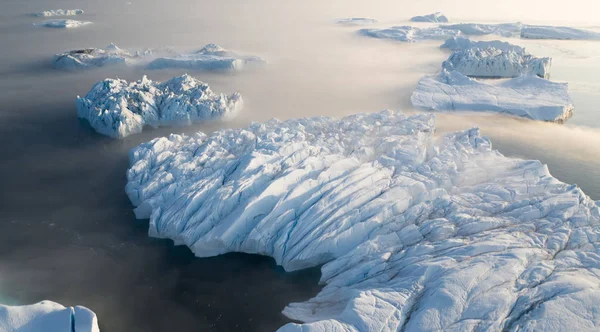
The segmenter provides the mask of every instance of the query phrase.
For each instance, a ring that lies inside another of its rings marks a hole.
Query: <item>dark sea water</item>
[[[351,29],[336,27],[330,22],[337,17],[370,15],[382,19],[382,26],[395,25],[415,14],[447,9],[450,14],[458,15],[452,4],[432,1],[415,4],[410,11],[401,11],[409,2],[382,1],[376,8],[363,2],[288,2],[265,0],[253,2],[227,1],[133,1],[85,1],[1,0],[0,5],[0,167],[0,303],[23,304],[49,299],[67,305],[84,305],[97,312],[102,331],[270,331],[290,321],[280,313],[287,303],[306,300],[318,293],[319,267],[287,274],[268,257],[234,254],[198,260],[185,248],[172,246],[172,242],[148,238],[146,220],[136,220],[124,191],[129,150],[142,142],[174,132],[211,131],[269,119],[321,115],[339,116],[388,108],[410,110],[409,96],[420,76],[437,71],[447,54],[438,49],[439,43],[409,45],[359,38]],[[262,56],[270,62],[266,69],[234,74],[189,73],[209,83],[215,92],[241,91],[247,107],[235,122],[152,130],[119,141],[100,136],[76,117],[75,96],[85,94],[94,82],[111,76],[134,80],[146,74],[153,80],[164,80],[184,72],[115,68],[68,74],[51,69],[52,54],[81,47],[103,47],[112,41],[124,49],[170,46],[185,51],[197,49],[212,41],[228,48]],[[533,54],[554,57],[553,80],[568,81],[576,105],[575,116],[565,125],[539,123],[496,116],[466,115],[438,115],[439,132],[445,132],[479,126],[501,152],[512,156],[542,160],[559,180],[577,184],[594,199],[600,199],[600,113],[596,105],[600,98],[600,43],[516,41],[511,42],[526,46]],[[79,19],[93,21],[92,25],[70,31],[35,28],[31,25],[42,20],[26,14],[56,8],[82,8],[87,12]],[[466,20],[479,17],[478,13],[462,15]]]

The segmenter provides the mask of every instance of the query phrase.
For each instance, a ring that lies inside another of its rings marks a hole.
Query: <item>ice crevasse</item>
[[[66,307],[51,301],[43,301],[32,305],[14,306],[0,305],[0,331],[5,332],[71,332],[100,332],[96,315],[90,310],[82,306]]]
[[[340,119],[321,117],[251,124],[248,128],[223,130],[207,135],[161,137],[131,150],[126,190],[138,218],[150,218],[149,235],[187,245],[197,256],[206,257],[235,251],[271,256],[288,271],[322,265],[322,291],[310,301],[289,304],[282,312],[289,317],[305,323],[284,325],[280,331],[476,331],[593,330],[600,324],[600,247],[600,207],[576,186],[559,182],[541,162],[508,158],[491,148],[491,144],[476,128],[437,137],[433,114],[407,116],[399,112],[387,111],[370,114],[360,114]]]

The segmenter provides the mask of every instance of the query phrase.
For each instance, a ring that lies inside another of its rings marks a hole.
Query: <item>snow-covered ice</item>
[[[421,29],[409,26],[396,26],[386,29],[362,29],[357,32],[362,35],[375,38],[388,39],[405,42],[417,42],[427,40],[442,40],[461,35],[460,31],[448,29],[443,29],[438,27],[426,28]]]
[[[441,23],[445,23],[449,22],[448,18],[440,12],[437,12],[432,14],[420,16],[416,16],[411,18],[410,21],[415,22],[422,22]]]
[[[172,79],[163,83],[152,81],[145,76],[139,81],[130,83],[121,79],[108,79],[96,83],[85,97],[77,97],[77,109],[79,117],[88,120],[92,127],[99,133],[116,138],[121,138],[142,131],[143,127],[147,125],[153,127],[176,125],[186,125],[203,121],[221,119],[226,120],[235,117],[243,105],[242,98],[238,92],[231,95],[217,94],[213,93],[208,85],[186,74]]]
[[[521,34],[522,24],[520,23],[513,23],[491,24],[465,23],[459,23],[461,24],[445,25],[440,26],[440,28],[445,29],[459,31],[464,34],[467,35],[479,36],[484,35],[499,35],[505,37],[517,37]]]
[[[343,18],[345,19],[340,19],[336,20],[337,25],[338,24],[345,25],[366,25],[373,24],[379,22],[375,19],[365,18]]]
[[[449,71],[455,70],[467,76],[474,77],[501,78],[510,78],[519,76],[525,74],[533,74],[543,78],[549,78],[551,66],[551,58],[538,58],[524,52],[515,51],[511,50],[507,51],[500,50],[492,47],[486,48],[471,48],[455,51],[442,65],[443,68]]]
[[[442,70],[440,74],[428,76],[421,79],[411,97],[412,104],[416,107],[427,110],[446,111],[467,111],[498,112],[531,119],[556,122],[565,122],[572,114],[573,106],[566,83],[557,83],[532,75],[519,77],[494,83],[488,82],[480,82],[455,71]]]
[[[266,62],[257,56],[244,56],[225,49],[215,44],[208,44],[198,51],[190,54],[182,54],[174,56],[160,57],[152,61],[147,67],[151,69],[175,68],[208,70],[240,70],[249,65],[262,64]]]
[[[138,55],[132,55],[113,44],[109,44],[105,49],[95,48],[90,48],[68,51],[54,56],[53,65],[56,69],[71,70],[76,70],[93,68],[106,66],[108,65],[127,64],[140,56]]]
[[[84,13],[84,11],[80,9],[57,9],[55,10],[48,10],[40,12],[35,13],[32,15],[36,16],[41,17],[64,16],[73,16],[80,15]]]
[[[323,264],[321,282],[326,286],[315,298],[286,307],[283,314],[307,324],[287,324],[280,331],[440,331],[593,330],[598,324],[600,249],[600,207],[577,187],[559,182],[541,162],[508,158],[491,149],[491,143],[475,129],[434,137],[434,116],[425,114],[408,117],[399,112],[387,112],[354,115],[340,120],[323,117],[251,124],[248,128],[185,136],[175,135],[155,139],[132,150],[126,190],[140,218],[150,218],[149,235],[187,245],[197,256],[206,257],[231,252],[245,252],[271,256],[288,271]]]
[[[36,24],[33,25],[38,26],[39,26],[51,28],[76,28],[84,25],[91,24],[91,22],[86,21],[82,21],[67,19],[58,19],[54,20],[49,20]]]
[[[474,41],[468,38],[462,37],[453,37],[446,40],[445,43],[440,46],[441,48],[453,50],[464,50],[472,48],[480,48],[484,49],[487,48],[492,47],[499,50],[506,51],[512,51],[520,53],[525,53],[525,49],[523,47],[506,42],[501,41],[497,40],[487,41]]]
[[[600,40],[600,33],[596,32],[568,27],[552,26],[544,26],[524,25],[520,37],[530,39],[547,39],[570,40]]]
[[[99,332],[97,318],[94,312],[82,306],[66,307],[51,301],[43,301],[35,304],[20,306],[14,306],[0,305],[0,331],[7,332],[44,332],[51,331],[92,332]]]

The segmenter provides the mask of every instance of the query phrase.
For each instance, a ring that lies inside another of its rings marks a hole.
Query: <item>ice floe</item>
[[[231,95],[217,94],[213,93],[208,85],[186,74],[172,79],[163,83],[152,81],[145,76],[139,81],[130,83],[121,79],[109,79],[96,83],[85,97],[77,97],[77,109],[79,117],[88,120],[91,126],[99,133],[116,138],[121,138],[142,131],[143,127],[147,125],[153,127],[176,125],[185,125],[209,120],[222,119],[226,120],[235,117],[243,105],[241,96],[236,92]]]
[[[266,62],[257,56],[248,56],[240,55],[234,52],[227,50],[216,44],[208,44],[198,51],[190,54],[181,54],[173,56],[160,57],[149,63],[148,68],[151,69],[177,68],[188,69],[211,70],[240,70],[249,65],[263,64]]]
[[[555,122],[565,122],[572,114],[573,106],[566,83],[556,83],[532,75],[494,82],[489,81],[481,82],[466,76],[456,71],[448,71],[444,70],[439,74],[428,76],[421,79],[411,97],[412,104],[417,108],[440,111],[467,111],[498,112],[531,119]]]
[[[440,12],[437,12],[432,14],[420,16],[416,16],[411,18],[410,21],[415,22],[422,22],[441,23],[445,23],[449,22],[448,18]]]
[[[82,306],[67,307],[51,301],[43,301],[35,304],[20,306],[14,306],[0,305],[0,331],[7,332],[32,332],[55,331],[90,332],[99,332],[97,318],[94,312]]]
[[[63,16],[73,16],[80,15],[84,13],[84,11],[80,9],[58,9],[54,10],[48,10],[32,14],[35,16],[42,17]]]
[[[423,114],[409,117],[397,112],[353,115],[339,120],[324,117],[257,123],[245,128],[188,136],[173,135],[148,142],[131,151],[126,192],[135,206],[137,218],[150,218],[149,235],[174,240],[176,244],[185,244],[200,258],[231,252],[245,252],[271,256],[288,271],[323,264],[321,282],[326,286],[315,298],[286,307],[283,314],[307,324],[287,324],[280,331],[438,331],[595,330],[600,295],[598,270],[600,266],[600,205],[592,200],[577,187],[559,182],[541,162],[508,158],[491,149],[491,143],[474,129],[435,138],[434,116]]]
[[[445,49],[456,50],[464,50],[472,48],[487,48],[492,47],[499,50],[506,51],[512,51],[520,53],[525,53],[525,49],[523,47],[506,42],[501,41],[497,40],[489,41],[474,41],[468,38],[462,37],[453,37],[446,40],[440,47]]]
[[[343,18],[345,19],[340,19],[336,20],[337,25],[338,24],[345,25],[366,25],[373,24],[379,22],[375,19],[365,18]]]
[[[592,31],[583,30],[569,27],[551,26],[544,26],[524,25],[520,37],[530,39],[546,39],[569,40],[600,40],[600,33]]]
[[[405,42],[417,42],[427,40],[443,40],[455,36],[462,35],[460,31],[448,29],[443,29],[438,27],[426,28],[417,28],[409,26],[396,26],[386,29],[362,29],[357,32],[360,34],[370,37],[382,39],[390,39]]]
[[[91,22],[86,21],[82,21],[67,19],[58,19],[54,20],[49,20],[33,25],[38,26],[52,28],[76,28],[84,25],[91,24]]]
[[[134,60],[140,58],[141,55],[138,53],[134,55],[117,47],[116,45],[110,44],[105,49],[95,48],[90,48],[68,51],[54,56],[53,64],[54,68],[66,70],[76,70],[93,68],[106,66],[108,65],[129,64]]]
[[[467,35],[479,36],[484,35],[499,35],[505,37],[517,37],[521,34],[522,24],[520,23],[513,23],[491,24],[465,23],[459,23],[461,24],[445,25],[440,26],[440,28],[445,29],[459,31],[464,34]]]

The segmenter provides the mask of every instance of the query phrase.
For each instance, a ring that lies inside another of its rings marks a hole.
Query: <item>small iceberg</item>
[[[545,39],[568,40],[600,40],[600,33],[596,32],[567,27],[544,26],[525,25],[521,32],[521,37],[529,39]]]
[[[55,10],[48,10],[32,14],[35,16],[42,17],[64,16],[73,16],[80,15],[84,13],[84,11],[80,9],[59,9]]]
[[[90,48],[74,50],[55,55],[53,61],[53,67],[57,69],[68,70],[72,71],[77,70],[95,68],[110,65],[128,64],[133,60],[139,58],[139,54],[133,55],[119,48],[112,43],[104,49],[96,48]]]
[[[186,74],[163,83],[152,81],[145,76],[139,81],[130,83],[121,79],[109,79],[96,83],[85,97],[77,97],[77,110],[79,118],[86,119],[97,132],[115,138],[122,138],[132,134],[141,132],[146,125],[153,127],[179,125],[187,125],[204,121],[221,119],[226,120],[235,117],[243,105],[242,98],[238,92],[231,95],[217,94],[213,93],[208,85]]]
[[[443,70],[440,74],[428,76],[421,79],[411,97],[411,102],[416,108],[439,111],[466,111],[497,112],[530,119],[563,123],[570,117],[574,108],[566,83],[556,83],[532,75],[494,82],[480,82],[457,71],[450,72]]]
[[[65,307],[57,303],[50,301],[43,301],[36,304],[19,306],[14,306],[0,305],[0,331],[7,332],[32,332],[55,331],[90,332],[99,332],[98,322],[95,313],[83,306]]]
[[[55,20],[49,20],[42,22],[38,24],[34,24],[34,26],[38,26],[50,28],[73,28],[82,27],[80,26],[91,24],[91,22],[86,21],[82,21],[67,19],[59,19]]]
[[[395,26],[387,29],[362,29],[358,31],[359,34],[374,38],[385,39],[389,39],[398,41],[411,43],[428,40],[442,40],[461,35],[461,32],[449,29],[443,29],[438,27],[426,28],[422,29],[409,26]]]
[[[336,20],[337,24],[354,26],[374,24],[378,22],[376,19],[364,18],[343,18],[345,19],[340,19]]]
[[[197,70],[213,70],[217,71],[222,70],[239,71],[249,65],[258,65],[266,63],[263,59],[255,56],[244,56],[225,49],[215,44],[208,44],[195,53],[164,57],[159,57],[148,64],[148,69],[156,69],[175,68]]]
[[[497,40],[489,41],[474,41],[468,38],[462,37],[453,37],[446,40],[439,48],[454,50],[464,50],[472,48],[478,48],[482,49],[489,48],[493,48],[504,51],[511,51],[519,53],[525,53],[525,49],[523,47],[506,42],[501,41]]]
[[[415,22],[420,22],[441,23],[448,23],[449,21],[447,17],[441,13],[437,12],[432,14],[421,16],[416,16],[411,18],[410,21]]]
[[[450,30],[459,31],[466,35],[478,36],[487,35],[499,35],[505,37],[517,37],[521,34],[522,24],[520,23],[487,24],[465,23],[459,23],[461,24],[445,25],[440,26],[440,28]]]

